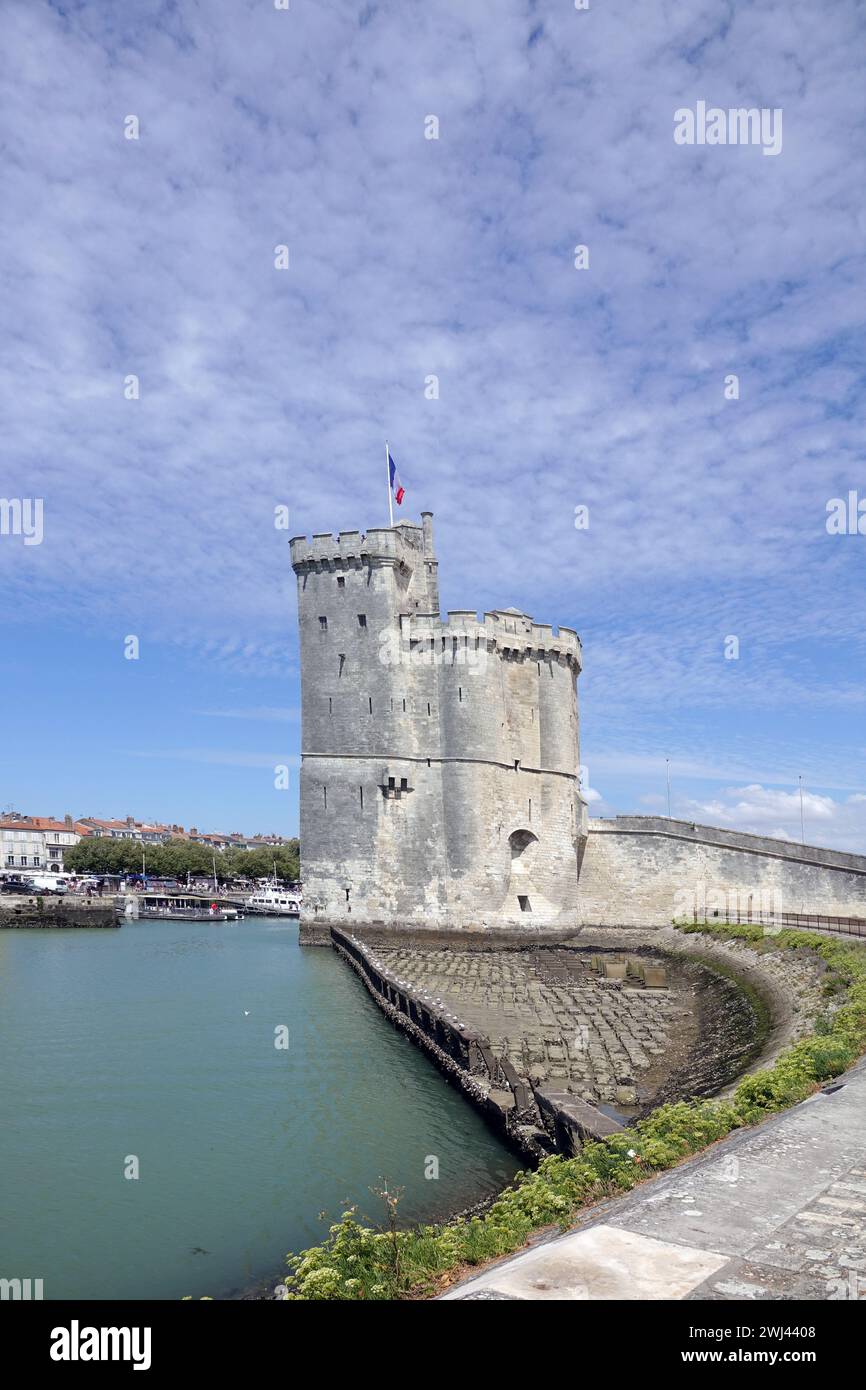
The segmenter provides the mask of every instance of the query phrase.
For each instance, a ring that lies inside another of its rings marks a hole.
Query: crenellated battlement
[[[447,648],[449,642],[484,646],[485,650],[535,660],[553,658],[571,662],[578,673],[582,668],[582,649],[579,635],[572,628],[560,627],[556,632],[550,624],[535,623],[530,617],[515,610],[485,612],[481,617],[476,610],[450,610],[444,619],[437,614],[417,612],[401,615],[400,626],[402,640],[421,642],[430,640]]]
[[[292,565],[296,572],[303,568],[341,569],[353,563],[388,562],[399,564],[402,560],[412,565],[425,556],[425,530],[423,524],[402,521],[393,527],[373,527],[364,532],[357,530],[342,531],[335,535],[331,533],[316,533],[309,539],[305,536],[292,537],[289,542]]]
[[[579,637],[573,629],[535,622],[529,615],[515,608],[485,611],[481,616],[476,610],[450,610],[443,619],[438,610],[429,611],[430,604],[438,604],[437,567],[432,540],[432,514],[424,512],[422,523],[402,522],[392,527],[371,527],[365,532],[354,530],[294,537],[289,542],[293,567],[298,577],[313,574],[338,576],[354,570],[391,567],[404,582],[394,590],[393,617],[400,623],[400,639],[413,644],[433,642],[439,650],[450,642],[468,642],[512,660],[554,660],[570,664],[578,674],[582,666],[582,651]],[[414,572],[419,577],[410,588],[405,581]]]

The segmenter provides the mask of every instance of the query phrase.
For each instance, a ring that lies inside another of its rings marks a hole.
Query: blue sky
[[[671,759],[674,814],[799,838],[798,774],[805,778],[807,839],[866,852],[864,629],[866,536],[827,534],[827,500],[866,487],[863,453],[866,15],[861,3],[592,0],[586,12],[566,0],[357,4],[261,0],[93,3],[4,0],[2,80],[2,497],[44,499],[43,544],[1,535],[3,728],[0,803],[39,814],[145,815],[209,829],[294,832],[297,824],[298,686],[295,597],[286,536],[384,523],[383,437],[390,437],[412,514],[434,510],[444,608],[516,606],[582,634],[582,746],[596,814],[665,809],[665,757]],[[680,146],[673,141],[674,111],[698,103],[783,109],[783,151],[771,158],[754,146]],[[274,789],[275,763],[293,766],[289,791]],[[274,269],[274,246],[289,246],[289,270]],[[274,528],[276,506],[290,507],[289,533]],[[575,245],[589,246],[589,269],[574,269]],[[139,660],[124,659],[126,635],[140,638]],[[124,399],[127,375],[139,376],[140,399]],[[123,138],[126,116],[139,118],[139,140]],[[575,506],[589,507],[589,529],[574,528]],[[723,396],[728,374],[739,376],[739,400]],[[424,139],[427,116],[439,118],[439,140]],[[424,398],[428,375],[439,376],[439,399]],[[739,660],[723,656],[728,635],[739,638]]]

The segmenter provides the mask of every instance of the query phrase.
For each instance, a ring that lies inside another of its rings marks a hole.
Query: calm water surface
[[[329,950],[298,947],[296,924],[252,917],[237,923],[125,923],[120,930],[0,930],[0,1277],[43,1278],[45,1298],[177,1298],[185,1294],[225,1296],[282,1270],[285,1253],[316,1242],[347,1201],[372,1221],[382,1220],[381,1204],[368,1190],[383,1178],[406,1189],[399,1211],[406,1219],[435,1219],[491,1193],[507,1183],[520,1164],[469,1105],[379,1012],[355,974]],[[289,1029],[289,1051],[274,1048],[274,1030],[282,1024]],[[423,1177],[428,1154],[439,1157],[439,1181]],[[140,1179],[123,1177],[128,1155],[138,1156]]]

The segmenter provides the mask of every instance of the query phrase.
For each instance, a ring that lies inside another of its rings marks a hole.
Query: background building
[[[146,843],[164,843],[175,835],[183,833],[182,827],[138,822],[131,815],[122,820],[102,819],[90,817],[83,819],[82,823],[96,836],[118,839],[131,839]]]
[[[231,849],[256,850],[275,849],[290,843],[287,839],[274,835],[245,836],[240,832],[225,834],[199,832],[195,827],[186,832],[182,825],[141,822],[130,816],[122,820],[87,817],[77,820],[67,814],[62,822],[50,817],[30,816],[9,809],[0,816],[0,871],[15,872],[36,869],[65,872],[64,854],[84,837],[132,841],[145,845],[163,844],[173,839],[183,839],[215,851]]]
[[[85,823],[74,821],[71,815],[66,815],[62,822],[48,817],[28,817],[12,812],[0,817],[0,862],[4,870],[46,869],[57,872],[64,872],[64,854],[84,836],[91,832]]]

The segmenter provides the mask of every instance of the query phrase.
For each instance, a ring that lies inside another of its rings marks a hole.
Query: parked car
[[[30,895],[38,891],[35,884],[31,880],[15,875],[0,877],[0,892],[12,894]]]

